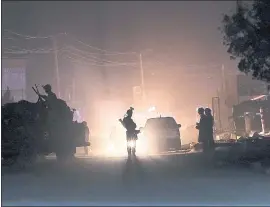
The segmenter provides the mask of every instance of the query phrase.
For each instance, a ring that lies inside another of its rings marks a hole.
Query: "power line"
[[[105,62],[105,64],[108,64],[105,66],[110,66],[114,65],[115,66],[119,65],[120,67],[120,65],[125,66],[123,65],[130,66],[134,66],[135,68],[136,63],[129,63],[113,62]],[[104,65],[104,63],[98,62],[94,59],[95,60],[89,60],[89,58],[75,54],[76,53],[70,53],[76,55],[78,57],[87,61],[87,62],[96,63],[100,65],[98,66],[102,66],[103,63]],[[74,59],[79,59],[77,58],[71,57]],[[66,56],[65,54],[64,56]]]
[[[66,48],[71,48],[75,50],[86,54],[87,53],[89,55],[101,55],[101,53],[94,53],[83,50],[73,47],[75,46],[68,45],[64,45],[68,47]],[[120,54],[118,54],[104,54],[107,56],[116,56]],[[126,53],[129,54],[131,53]],[[102,55],[104,55],[103,53]]]
[[[72,58],[73,60],[79,60],[76,62],[82,61],[77,59],[80,58],[86,60],[87,63],[96,63],[90,65],[97,66],[107,66],[105,67],[114,66],[127,66],[136,67],[136,63],[132,63],[111,62],[107,62],[103,63],[101,62],[106,60],[98,59],[94,59],[88,60],[91,59],[86,57],[70,52],[70,51],[68,52],[78,57],[76,58],[72,57]],[[3,52],[3,54],[14,54],[21,55],[38,54],[47,54],[55,52],[56,51],[52,49],[50,50],[41,50],[37,51],[29,50],[13,50],[11,49],[8,51]],[[60,49],[59,52],[61,52],[66,51]],[[63,55],[64,57],[68,57],[66,56],[68,55]],[[70,58],[71,58],[71,57],[68,56]],[[95,61],[98,60],[100,61]]]
[[[89,57],[87,57],[88,58],[93,58],[93,59],[102,61],[115,64],[134,64],[134,62],[127,62],[123,63],[123,62],[112,61],[105,59],[99,58],[90,54]],[[70,48],[80,52],[84,52],[85,54],[85,52],[76,48],[72,47],[68,47],[66,48]],[[79,55],[71,52],[67,50],[67,52],[71,53],[75,55],[80,56],[85,58],[86,57],[81,55],[81,54]],[[66,51],[65,49],[64,51]]]
[[[130,54],[137,55],[139,54],[136,52],[125,52],[111,51],[103,49],[89,45],[85,43],[80,40],[69,34],[66,35],[69,36],[77,42],[85,46],[99,51],[104,52],[103,55],[126,55]]]
[[[33,52],[42,51],[52,51],[55,49],[51,48],[42,48],[28,49],[23,48],[14,46],[17,48],[12,49],[14,48],[3,48],[3,50],[7,50],[15,52],[18,51],[29,51]]]
[[[80,54],[77,54],[68,50],[64,50],[67,51],[69,53],[70,53],[77,56],[81,57],[85,59],[90,59],[91,58],[95,60],[98,60],[110,63],[112,61],[107,61],[107,60],[96,57],[91,55],[88,57],[86,57]],[[70,48],[75,49],[73,50],[82,51],[75,48],[69,47]],[[113,61],[112,63],[114,63]]]
[[[2,30],[12,34],[22,37],[26,39],[48,39],[52,38],[56,36],[62,35],[66,35],[66,33],[59,33],[55,35],[43,36],[34,36],[24,35],[13,31],[6,29],[4,29]]]
[[[54,50],[56,49],[50,48],[45,48],[29,49],[21,48],[17,47],[17,49],[9,48],[3,48],[3,52],[1,53],[6,54],[39,54],[43,53],[41,54],[51,53],[56,51],[60,51],[63,49]]]
[[[92,63],[96,63],[103,64],[101,63],[103,62],[97,61],[101,59],[95,60],[97,59],[91,59],[87,57],[85,57],[81,55],[79,55],[75,53],[73,53],[69,51],[65,51],[63,52],[68,52],[68,56],[67,54],[63,54],[64,57],[71,57],[75,60],[76,58],[78,61],[78,58],[86,60],[90,62],[91,61]],[[72,57],[72,55],[74,55],[77,57]]]
[[[77,42],[89,48],[97,50],[104,53],[101,55],[132,55],[138,55],[138,53],[136,52],[125,52],[111,51],[103,49],[87,44],[86,43],[67,33],[59,33],[55,35],[43,36],[34,36],[26,35],[15,32],[11,30],[6,29],[2,29],[7,32],[21,37],[25,39],[48,39],[61,35],[65,35],[70,37]],[[11,38],[7,38],[11,40],[13,39]]]
[[[77,56],[79,56],[83,58],[89,58],[101,61],[102,62],[106,62],[116,64],[132,64],[136,62],[128,62],[122,63],[124,62],[113,61],[101,58],[94,56],[92,55],[94,54],[99,55],[96,53],[90,53],[76,48],[68,45],[65,45],[62,47],[63,48],[56,51],[61,52],[67,52]],[[53,48],[44,48],[26,49],[21,47],[15,46],[10,46],[13,48],[3,48],[3,53],[7,53],[11,54],[20,53],[20,54],[27,53],[35,54],[42,53],[46,53],[55,52],[55,49]],[[69,49],[80,52],[80,54],[72,52]],[[85,55],[87,56],[83,56],[82,53]]]
[[[76,51],[83,52],[87,54],[87,52],[83,51],[73,47],[68,47],[64,46],[63,48],[57,50],[59,52],[66,52],[70,54],[74,55],[78,58],[84,59],[88,61],[88,62],[91,61],[92,63],[96,63],[96,66],[102,66],[102,64],[105,64],[101,62],[109,63],[111,63],[104,66],[125,66],[123,65],[129,66],[133,66],[137,64],[137,62],[120,62],[112,61],[96,57],[96,56],[91,55],[88,57],[81,54],[76,53],[69,50],[70,49],[72,49]],[[27,49],[16,46],[12,46],[10,47],[14,47],[17,49],[9,48],[3,48],[3,54],[45,54],[52,53],[56,51],[55,49],[51,48],[43,48]]]
[[[131,66],[135,67],[134,65],[130,64],[131,65],[125,64],[93,64],[93,62],[79,60],[75,58],[71,57],[67,55],[64,56],[72,61],[71,62],[77,63],[81,64],[84,63],[91,66],[95,66],[106,67],[110,67],[125,66]]]
[[[93,62],[92,62],[77,60],[69,56],[64,56],[67,58],[73,61],[70,62],[78,63],[80,64],[84,63],[88,65],[102,67],[116,67],[123,66],[127,66],[126,64],[93,64]],[[130,65],[128,66],[133,66],[134,65]]]
[[[14,54],[19,55],[34,54],[47,54],[51,52],[49,51],[40,51],[36,52],[26,51],[15,51],[17,52],[11,51],[9,52],[8,50],[7,52],[3,52],[3,54]]]

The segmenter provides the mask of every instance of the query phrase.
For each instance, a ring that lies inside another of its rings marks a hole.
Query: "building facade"
[[[26,59],[12,59],[2,58],[2,69],[1,67],[2,73],[1,91],[3,95],[7,89],[8,87],[9,89],[13,98],[15,102],[16,101],[17,101],[28,98],[26,96]]]

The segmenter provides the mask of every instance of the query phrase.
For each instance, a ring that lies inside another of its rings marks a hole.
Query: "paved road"
[[[60,165],[53,159],[49,159],[41,162],[33,168],[21,173],[3,171],[2,176],[2,201],[4,205],[119,205],[226,205],[270,205],[270,177],[266,175],[253,172],[244,168],[239,169],[234,167],[226,168],[219,168],[206,165],[202,165],[202,159],[192,163],[187,159],[187,155],[177,155],[168,155],[145,157],[139,157],[136,159],[128,160],[124,157],[113,158],[97,157],[78,158],[73,162]]]

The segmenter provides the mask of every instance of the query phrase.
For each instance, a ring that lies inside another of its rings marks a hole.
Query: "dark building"
[[[27,88],[26,79],[26,64],[27,60],[25,59],[20,59],[18,58],[14,59],[2,58],[2,64],[1,71],[2,79],[1,88],[2,96],[7,89],[7,86],[11,92],[11,96],[13,97],[15,101],[26,99],[26,86]]]

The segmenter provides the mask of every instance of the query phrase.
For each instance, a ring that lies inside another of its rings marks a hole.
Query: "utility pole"
[[[213,115],[215,123],[215,131],[219,131],[222,130],[221,116],[220,107],[220,103],[219,90],[218,92],[218,96],[216,97],[212,97],[212,107]]]
[[[73,104],[74,105],[76,101],[74,100],[76,100],[75,97],[76,99],[75,93],[76,89],[76,85],[75,74],[73,74],[72,81],[72,91],[71,95],[72,93],[71,100],[71,101]]]
[[[54,58],[55,62],[54,60],[55,66],[56,79],[57,85],[57,94],[59,98],[61,98],[60,87],[60,81],[59,68],[58,57],[58,53],[57,42],[55,37],[52,37],[54,52]]]
[[[140,67],[141,81],[141,85],[142,93],[143,103],[145,103],[145,92],[144,77],[144,72],[142,60],[142,55],[140,52],[139,57],[140,63]]]
[[[225,98],[227,90],[226,85],[226,81],[225,68],[223,64],[221,66],[221,73],[222,87],[222,94],[224,97]]]

